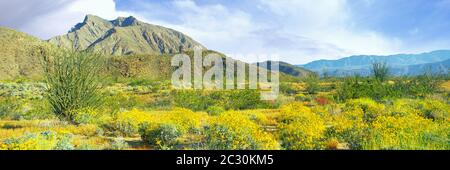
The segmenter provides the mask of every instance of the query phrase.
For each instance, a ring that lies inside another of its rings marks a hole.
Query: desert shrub
[[[21,117],[22,118],[26,120],[46,119],[53,119],[56,117],[55,116],[50,110],[48,102],[47,102],[44,100],[30,100],[24,103],[22,110]]]
[[[35,100],[39,100],[43,98],[44,93],[45,89],[45,84],[43,83],[19,82],[13,82],[1,83],[0,81],[0,96],[7,97],[15,97],[20,99]]]
[[[272,120],[267,117],[263,112],[265,111],[263,110],[248,110],[244,111],[238,111],[245,115],[252,121],[258,124],[259,125],[272,125],[276,124],[275,120]]]
[[[419,76],[411,77],[400,77],[392,78],[392,80],[387,81],[387,78],[380,78],[385,76],[378,75],[381,77],[376,78],[355,76],[343,78],[341,82],[338,83],[337,91],[335,97],[341,101],[345,101],[350,99],[365,98],[371,98],[380,101],[385,99],[400,98],[425,98],[439,91],[439,87],[444,77],[440,76],[431,74],[424,74]]]
[[[157,146],[161,149],[170,149],[174,148],[177,143],[177,138],[181,136],[182,132],[178,129],[176,125],[169,123],[164,123],[151,127],[148,123],[144,123],[143,125],[142,123],[139,132],[141,136],[142,140],[152,145],[156,145]]]
[[[345,103],[344,110],[348,110],[361,109],[363,112],[362,119],[367,122],[369,122],[373,121],[376,117],[387,114],[387,110],[385,110],[385,106],[382,104],[370,99],[366,98],[361,98],[359,99],[352,99]]]
[[[306,95],[301,93],[295,95],[295,100],[298,101],[311,101],[311,96],[310,95]]]
[[[384,62],[374,62],[372,65],[372,72],[375,79],[381,82],[383,82],[388,79],[389,73],[389,69],[386,63]]]
[[[421,113],[423,112],[419,110],[418,101],[413,99],[396,99],[392,101],[390,102],[392,103],[388,103],[388,107],[390,115],[395,116],[404,116],[412,114],[417,115],[424,115]]]
[[[377,149],[375,150],[384,149],[420,149],[418,150],[427,149],[449,149],[450,147],[448,143],[449,128],[448,124],[438,124],[428,119],[412,114],[404,116],[382,116],[377,118],[373,123],[367,140],[364,144],[363,149]]]
[[[66,134],[81,135],[89,137],[100,136],[103,134],[102,129],[96,125],[90,124],[83,124],[79,125],[49,125],[49,128],[50,126],[52,130],[60,134]]]
[[[139,128],[140,124],[150,120],[152,120],[153,116],[142,111],[136,110],[138,109],[134,109],[130,111],[121,112],[117,114],[115,119],[112,123],[112,130],[117,131],[121,133],[126,136],[132,136],[138,133]]]
[[[282,82],[280,84],[280,92],[284,94],[292,95],[298,93],[298,90],[293,87],[290,83]]]
[[[205,111],[210,115],[213,116],[217,116],[226,111],[225,110],[223,107],[217,106],[210,106],[212,107],[207,107],[209,108]]]
[[[80,52],[61,50],[52,51],[48,56],[45,55],[42,63],[44,69],[45,81],[47,85],[46,90],[46,97],[51,107],[52,112],[60,118],[60,119],[69,121],[75,123],[74,120],[77,110],[83,109],[88,107],[95,108],[101,105],[102,97],[99,89],[101,84],[98,76],[102,67],[101,56],[97,54],[85,52]]]
[[[341,101],[345,101],[345,100],[357,98],[361,96],[360,93],[361,87],[361,81],[359,76],[354,76],[352,77],[347,77],[343,78],[343,80],[339,85],[336,94],[336,98],[340,99]]]
[[[73,147],[70,142],[71,142],[71,134],[59,134],[55,132],[51,131],[45,131],[41,133],[27,133],[22,136],[5,139],[0,145],[0,150],[54,150],[73,149]]]
[[[312,94],[316,94],[320,89],[319,83],[320,79],[320,77],[316,74],[308,74],[304,80],[305,84],[306,84],[306,88],[305,89],[307,93]]]
[[[429,73],[425,73],[423,74],[418,76],[414,78],[408,83],[412,85],[410,85],[409,88],[409,94],[415,95],[419,97],[424,97],[428,96],[428,95],[438,91],[440,83],[442,82],[443,77],[433,74]]]
[[[50,119],[55,117],[49,110],[48,103],[42,100],[28,99],[22,99],[15,97],[0,97],[0,118],[4,119],[15,120],[23,120],[46,119]]]
[[[329,126],[326,130],[326,138],[331,139],[335,139],[339,141],[339,143],[343,143],[347,144],[350,149],[362,149],[363,144],[367,138],[367,135],[369,130],[369,124],[364,119],[364,111],[360,108],[357,108],[349,110],[343,111],[342,113],[331,115],[329,117]]]
[[[176,125],[178,130],[182,132],[183,134],[188,133],[195,133],[199,132],[202,128],[208,117],[209,116],[205,113],[194,112],[188,109],[176,108],[171,111],[161,112],[152,112],[154,113],[151,113],[155,115],[155,119],[152,121],[148,121],[151,123],[171,123]]]
[[[390,85],[387,84],[372,78],[367,78],[356,76],[348,77],[344,78],[342,83],[339,84],[337,90],[335,98],[339,99],[340,101],[344,101],[352,99],[365,98],[371,98],[377,100],[381,100],[389,96],[390,92]]]
[[[65,134],[63,135],[59,137],[58,136],[58,140],[54,148],[52,149],[57,150],[73,150],[75,149],[72,143],[72,134]]]
[[[129,146],[127,142],[122,138],[115,138],[111,144],[109,148],[109,149],[116,150],[123,150],[129,148]]]
[[[234,110],[252,109],[261,108],[269,108],[272,106],[268,103],[260,100],[260,93],[256,90],[228,90],[214,91],[192,90],[177,90],[172,92],[172,96],[174,97],[174,104],[179,107],[186,108],[196,111],[205,111],[211,106],[218,106],[222,107],[227,110],[233,109]]]
[[[321,117],[312,112],[311,109],[306,107],[299,103],[294,103],[282,107],[280,116],[279,117],[280,122],[279,127],[279,137],[281,141],[281,146],[286,149],[290,150],[311,149],[321,149],[321,141],[323,140],[325,129],[325,124]]]
[[[74,121],[81,124],[81,123],[86,124],[91,124],[96,123],[100,115],[94,110],[90,109],[85,109],[78,111],[74,118]]]
[[[420,100],[418,103],[418,108],[421,112],[421,115],[427,118],[429,118],[438,121],[445,121],[450,122],[450,108],[449,104],[438,100],[428,99],[423,99],[425,100]]]
[[[397,115],[404,116],[412,114],[421,116],[425,118],[431,119],[435,121],[450,121],[449,117],[450,113],[450,108],[448,104],[442,101],[434,99],[426,98],[424,99],[398,99],[394,100],[389,108],[392,115]]]
[[[112,118],[106,114],[101,113],[99,110],[89,109],[91,108],[87,108],[77,111],[77,113],[74,118],[74,122],[75,122],[78,124],[94,124],[101,125],[110,122]]]
[[[234,112],[230,111],[213,118],[210,123],[209,126],[205,127],[205,144],[208,149],[219,150],[260,150],[275,149],[279,149],[279,145],[277,141],[269,134],[265,132],[255,123],[250,120],[244,115]]]
[[[175,109],[171,111],[152,111],[146,112],[133,109],[134,110],[118,113],[110,128],[123,134],[123,135],[130,136],[136,135],[138,133],[140,125],[147,122],[147,129],[152,128],[156,128],[156,125],[163,123],[172,123],[176,125],[178,130],[179,130],[183,133],[194,132],[198,132],[202,127],[205,118],[207,118],[206,113],[197,113],[187,109]]]
[[[208,107],[213,105],[213,101],[202,91],[198,90],[179,90],[171,92],[173,97],[174,95],[174,102],[176,106],[191,109],[195,111],[204,110],[206,110]]]
[[[19,113],[22,107],[23,103],[21,100],[15,98],[9,97],[4,98],[0,97],[0,118],[4,119],[5,118],[9,118],[18,117],[15,115],[19,115]]]
[[[270,107],[260,99],[260,92],[256,90],[231,90],[224,94],[224,98],[221,99],[227,102],[221,107],[223,107],[228,110],[229,109],[239,110],[250,109],[262,108],[266,108]]]

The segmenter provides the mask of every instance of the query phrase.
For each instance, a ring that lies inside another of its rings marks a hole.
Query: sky
[[[201,43],[209,49],[219,51],[241,60],[249,62],[256,62],[255,58],[244,56],[255,55],[277,55],[280,60],[295,64],[301,64],[320,59],[336,59],[353,55],[388,55],[402,53],[418,53],[450,48],[450,0],[270,0],[118,0],[18,0],[12,1],[0,0],[0,25],[16,29],[38,37],[42,39],[48,39],[54,36],[64,34],[77,23],[81,22],[86,14],[92,14],[111,20],[121,16],[133,16],[145,22],[164,26],[183,32]]]

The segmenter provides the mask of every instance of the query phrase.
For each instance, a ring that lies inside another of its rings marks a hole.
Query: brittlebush
[[[279,118],[280,124],[278,128],[280,129],[279,135],[281,142],[282,147],[289,150],[312,149],[317,149],[321,148],[321,141],[323,140],[324,134],[326,128],[325,123],[319,116],[312,112],[310,108],[306,107],[299,103],[294,103],[283,107],[281,110],[281,114]]]
[[[177,129],[184,133],[195,131],[197,131],[202,128],[202,124],[208,117],[206,113],[193,112],[193,111],[186,109],[175,109],[171,111],[141,111],[136,109],[132,109],[134,110],[122,112],[117,114],[115,121],[113,123],[113,128],[118,131],[126,135],[130,136],[137,135],[139,128],[141,124],[146,123],[147,125],[147,129],[157,128],[160,124],[167,123],[175,124],[177,127]]]
[[[205,131],[206,138],[205,142],[208,149],[229,150],[266,150],[279,149],[279,145],[272,135],[268,133],[263,131],[258,125],[250,120],[248,116],[247,116],[238,112],[231,111],[222,114],[218,116],[211,119],[210,124]]]
[[[373,149],[377,150],[382,149],[432,149],[449,149],[448,138],[450,127],[448,124],[438,124],[429,119],[424,118],[417,115],[412,114],[404,116],[383,116],[376,119],[372,124],[370,133],[363,149]]]

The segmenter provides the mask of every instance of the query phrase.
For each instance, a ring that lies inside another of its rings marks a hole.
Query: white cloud
[[[316,54],[310,57],[304,55],[304,61],[313,60],[319,58],[333,59],[347,55],[356,54],[389,54],[397,52],[402,44],[401,41],[395,38],[388,38],[376,32],[369,30],[358,30],[355,26],[350,12],[347,6],[347,0],[337,0],[333,1],[325,0],[304,0],[300,1],[292,0],[282,0],[276,1],[260,0],[269,10],[278,15],[277,17],[283,28],[280,30],[281,34],[299,36],[311,38],[315,42],[319,42],[325,44],[332,44],[327,50],[318,50]],[[332,52],[327,54],[327,51]],[[332,48],[336,48],[334,51]]]
[[[191,0],[173,1],[171,9],[178,13],[176,17],[178,22],[174,23],[169,20],[159,20],[151,15],[145,15],[154,23],[170,27],[186,33],[210,48],[229,54],[278,54],[282,60],[296,64],[303,63],[319,59],[332,59],[355,54],[389,54],[396,53],[402,45],[401,40],[394,38],[388,38],[379,33],[369,30],[359,30],[354,27],[351,14],[348,9],[346,0],[337,0],[333,1],[325,0],[263,0],[255,1],[255,5],[258,9],[270,14],[268,18],[256,19],[258,14],[252,13],[218,4],[199,4]],[[238,59],[250,62],[256,62],[255,58],[243,57]]]
[[[65,34],[72,27],[77,23],[82,21],[86,14],[93,14],[108,19],[112,19],[122,15],[132,15],[129,12],[117,11],[115,7],[115,2],[112,0],[72,0],[74,1],[62,0],[57,1],[51,0],[26,0],[18,0],[14,1],[2,1],[0,4],[0,12],[3,17],[10,19],[9,23],[2,19],[0,24],[6,26],[11,27],[38,37],[43,39],[47,39],[57,35]],[[9,9],[18,9],[23,9],[21,10],[6,10]]]

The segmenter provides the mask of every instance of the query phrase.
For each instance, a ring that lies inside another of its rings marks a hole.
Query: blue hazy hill
[[[426,71],[431,71],[435,73],[448,73],[450,54],[450,50],[440,50],[426,53],[416,54],[401,54],[385,56],[367,55],[360,55],[347,57],[336,60],[319,60],[308,63],[304,65],[297,65],[316,72],[322,74],[326,72],[327,74],[335,76],[341,76],[358,74],[361,75],[366,75],[370,74],[371,65],[375,62],[385,62],[391,70],[391,73],[395,75],[415,75],[424,73]]]

